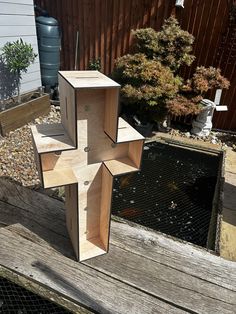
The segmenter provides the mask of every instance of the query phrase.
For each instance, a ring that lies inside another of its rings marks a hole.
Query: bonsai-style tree
[[[206,94],[208,90],[215,88],[229,88],[229,81],[221,75],[220,70],[212,67],[207,68],[199,66],[191,79],[186,81],[178,75],[181,66],[190,66],[195,58],[191,53],[194,37],[186,31],[182,30],[174,17],[170,17],[163,24],[161,31],[157,32],[151,28],[141,29],[132,32],[133,36],[133,55],[126,55],[116,60],[113,74],[115,78],[121,85],[121,99],[125,105],[135,104],[137,113],[144,117],[149,113],[149,119],[159,121],[169,113],[176,115],[198,114],[201,109],[201,101]]]
[[[144,53],[149,59],[155,59],[161,62],[164,66],[168,66],[172,72],[176,73],[179,69],[181,65],[186,65],[190,66],[195,58],[191,53],[192,51],[192,46],[194,41],[194,37],[189,33],[180,28],[178,21],[172,16],[166,20],[163,25],[161,31],[157,32],[153,28],[140,29],[133,31],[135,50]]]
[[[27,72],[28,68],[35,60],[37,56],[34,52],[32,47],[31,44],[26,43],[20,38],[21,39],[14,42],[8,42],[3,46],[2,51],[2,58],[10,72],[17,76],[18,81],[17,88],[18,103],[21,103],[20,88],[20,81],[22,78],[22,74],[23,72]]]
[[[178,91],[181,81],[179,77],[175,77],[169,68],[164,66],[158,61],[154,59],[148,59],[144,53],[137,53],[133,55],[128,54],[117,59],[115,65],[115,69],[112,76],[121,84],[121,100],[124,104],[132,107],[134,112],[138,115],[139,119],[144,123],[151,120],[160,120],[160,118],[166,115],[165,104],[167,99],[172,99]]]

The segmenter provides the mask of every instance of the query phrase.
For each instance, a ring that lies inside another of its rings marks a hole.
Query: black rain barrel
[[[55,87],[58,83],[58,72],[60,65],[60,56],[61,38],[59,26],[58,22],[55,18],[44,16],[40,16],[36,18],[36,25],[38,41],[39,55],[41,72],[42,82],[43,86],[48,86]]]

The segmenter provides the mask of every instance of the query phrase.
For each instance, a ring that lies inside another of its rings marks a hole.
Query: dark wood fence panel
[[[224,129],[236,130],[236,106],[235,102],[236,92],[236,27],[235,0],[185,0],[185,9],[175,8],[175,0],[66,0],[34,0],[36,4],[47,10],[50,15],[58,19],[61,25],[63,38],[62,42],[61,63],[61,69],[71,70],[76,69],[87,69],[90,60],[101,58],[102,71],[106,74],[111,73],[116,58],[130,51],[131,41],[131,30],[144,27],[150,27],[159,30],[165,18],[175,14],[183,28],[187,30],[195,36],[194,52],[196,59],[191,67],[183,69],[182,73],[186,78],[191,76],[196,66],[200,65],[221,67],[223,74],[232,82],[229,91],[224,91],[221,102],[229,107],[228,112],[214,113],[214,127]],[[75,62],[76,35],[79,31],[79,38],[78,63]],[[214,99],[214,92],[209,96]]]

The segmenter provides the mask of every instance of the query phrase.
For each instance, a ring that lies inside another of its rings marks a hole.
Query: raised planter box
[[[38,92],[39,96],[31,99],[21,104],[6,110],[0,112],[0,133],[3,137],[8,133],[24,125],[33,120],[39,116],[48,114],[50,110],[50,99],[48,94],[43,94],[41,97]],[[30,94],[37,96],[37,93]],[[21,97],[29,95],[27,94]]]

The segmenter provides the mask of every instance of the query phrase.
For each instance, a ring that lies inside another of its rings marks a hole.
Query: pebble
[[[51,112],[46,116],[40,117],[22,127],[10,132],[6,137],[0,137],[0,176],[8,178],[14,181],[16,181],[24,186],[32,187],[36,187],[40,185],[40,182],[37,169],[35,164],[34,153],[31,135],[30,126],[37,124],[46,123],[58,123],[61,121],[60,114],[53,105],[51,107]]]
[[[231,134],[224,132],[211,131],[210,135],[206,137],[201,137],[191,134],[190,132],[182,131],[178,129],[171,129],[170,134],[173,136],[178,136],[192,139],[193,143],[195,142],[193,141],[200,141],[207,142],[211,143],[215,145],[217,144],[221,146],[224,149],[228,147],[232,147],[236,152],[236,132],[235,134]]]

